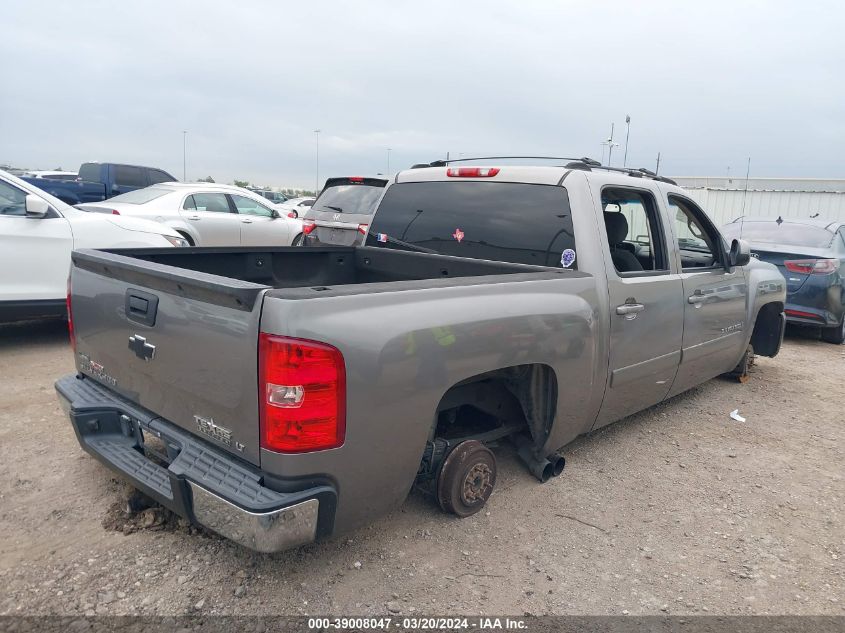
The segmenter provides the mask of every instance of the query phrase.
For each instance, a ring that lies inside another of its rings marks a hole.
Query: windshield
[[[736,221],[724,226],[721,233],[728,239],[738,239],[741,233],[742,238],[754,243],[765,243],[824,248],[829,247],[832,240],[833,234],[822,227],[786,222],[779,223],[775,220],[769,221]]]
[[[143,189],[134,190],[114,197],[109,200],[112,202],[130,204],[144,204],[168,194],[172,193],[172,189],[151,186]]]
[[[332,213],[341,213],[361,215],[372,215],[384,188],[384,181],[373,181],[381,184],[373,185],[366,182],[361,184],[351,183],[326,187],[312,207],[310,214],[323,212]]]

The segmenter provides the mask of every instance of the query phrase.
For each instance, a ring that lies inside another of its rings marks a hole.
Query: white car
[[[69,180],[71,181],[79,179],[78,173],[65,171],[54,171],[37,170],[33,171],[26,171],[21,174],[22,177],[40,178],[56,180]]]
[[[10,174],[0,171],[0,323],[33,318],[62,316],[66,314],[66,301],[71,252],[80,248],[166,247],[187,245],[185,240],[174,230],[152,221],[114,216],[100,216],[82,212]]]
[[[198,183],[161,183],[145,188],[129,192],[101,202],[80,204],[76,207],[86,211],[148,218],[167,225],[183,236],[191,246],[278,246],[299,245],[302,240],[302,222],[251,191],[231,185]]]
[[[287,213],[293,213],[295,218],[303,218],[313,205],[315,202],[316,198],[312,197],[300,197],[296,198],[292,198],[277,206],[282,209]]]

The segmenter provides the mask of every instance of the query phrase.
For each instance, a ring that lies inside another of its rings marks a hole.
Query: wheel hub
[[[467,473],[462,488],[461,495],[463,502],[469,505],[485,500],[489,494],[489,490],[492,486],[492,471],[487,464],[477,463]]]

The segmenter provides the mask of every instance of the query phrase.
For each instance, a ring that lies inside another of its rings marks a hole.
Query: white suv
[[[54,197],[5,172],[0,171],[0,323],[32,318],[64,316],[71,251],[80,248],[161,247],[186,246],[186,242],[176,231],[156,222],[134,218],[89,214],[73,208]]]

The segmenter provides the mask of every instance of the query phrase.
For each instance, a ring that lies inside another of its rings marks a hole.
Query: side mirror
[[[280,217],[281,217],[278,211],[274,209],[271,209],[271,219],[277,219]]]
[[[750,244],[747,241],[739,239],[734,239],[732,242],[729,254],[729,262],[731,267],[744,266],[750,262],[751,256]]]
[[[49,203],[38,196],[31,194],[27,194],[25,200],[25,209],[27,217],[38,218],[42,218],[46,216],[50,209]]]

